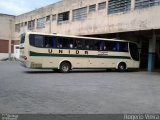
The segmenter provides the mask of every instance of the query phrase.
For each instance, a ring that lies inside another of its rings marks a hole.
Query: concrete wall
[[[14,29],[15,24],[14,26],[15,22],[15,16],[8,15],[2,14],[0,14],[0,39],[3,40],[8,40],[12,39],[13,41],[14,32],[15,27]]]
[[[160,6],[156,6],[143,9],[135,10],[134,7],[134,0],[132,0],[131,10],[127,12],[108,15],[107,13],[107,9],[101,10],[96,10],[96,12],[90,13],[87,14],[87,19],[82,21],[72,21],[72,10],[79,8],[86,7],[90,5],[96,4],[96,8],[98,7],[98,3],[103,2],[106,0],[63,0],[63,1],[32,11],[25,14],[20,15],[16,17],[15,22],[16,24],[36,19],[35,20],[37,23],[37,19],[40,18],[45,17],[49,15],[51,16],[51,20],[46,22],[45,28],[36,29],[36,25],[34,30],[31,31],[33,31],[49,33],[55,33],[68,34],[81,35],[100,34],[113,33],[131,31],[147,30],[154,29],[158,29],[160,28],[160,24],[159,20],[160,18],[160,14],[158,14],[160,11]],[[56,21],[52,21],[52,15],[60,13],[64,12],[66,11],[70,11],[70,20],[66,22],[61,24],[57,24],[57,19]],[[18,32],[14,33],[15,37],[14,39],[18,39],[19,35],[24,32],[29,31],[26,25],[25,27],[21,27],[21,31],[17,33]],[[106,1],[107,3],[108,5],[108,1]],[[37,24],[36,22],[35,25]]]
[[[11,53],[12,46],[11,45],[13,39],[14,41],[14,31],[15,27],[14,29],[15,24],[14,26],[15,22],[15,16],[8,15],[2,14],[0,14],[0,59],[3,59],[9,57],[9,54],[7,53]]]

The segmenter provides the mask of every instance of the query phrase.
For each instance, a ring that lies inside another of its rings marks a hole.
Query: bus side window
[[[29,37],[29,42],[31,46],[35,46],[35,35],[30,34]]]
[[[105,42],[106,50],[109,51],[113,51],[112,42],[108,41]]]
[[[71,49],[73,49],[73,44],[71,42],[69,45],[70,50]]]
[[[100,41],[96,40],[94,40],[94,50],[100,50]]]
[[[57,48],[57,43],[56,36],[53,36],[53,48]]]
[[[103,50],[101,51],[106,50],[105,42],[103,41],[101,41],[100,44],[99,50]]]
[[[118,42],[116,43],[115,44],[115,50],[118,52],[120,52],[120,43]]]
[[[69,38],[69,45],[68,43],[69,49],[73,49],[74,47],[74,42],[73,38]]]
[[[44,36],[36,35],[35,36],[35,40],[34,38],[35,42],[35,47],[38,47],[43,48],[44,46]]]
[[[90,41],[89,44],[89,49],[91,50],[95,50],[95,43],[94,45],[95,41],[96,40],[88,40]]]
[[[46,48],[50,48],[52,46],[50,45],[48,40],[44,41],[46,42],[45,45]]]
[[[104,44],[106,45],[106,50],[111,51],[116,51],[116,43],[112,41],[108,41]]]
[[[109,43],[110,42],[106,41],[104,43],[104,49],[105,51],[109,51]]]
[[[118,46],[116,43],[116,42],[112,42],[112,51],[118,51],[119,44]]]
[[[75,42],[75,48],[80,49],[82,48],[82,44],[80,39],[76,39]]]
[[[121,51],[124,52],[128,52],[128,43],[124,42],[125,43],[121,43]]]
[[[68,43],[67,38],[63,37],[62,40],[62,46],[64,47],[61,47],[66,49],[68,47],[67,43],[67,41]]]
[[[45,36],[45,40],[44,41],[46,49],[47,48],[51,48],[53,44],[52,36]]]
[[[85,49],[88,50],[90,49],[89,42],[89,40],[85,40]]]
[[[57,48],[62,48],[63,46],[62,41],[62,37],[57,37]]]

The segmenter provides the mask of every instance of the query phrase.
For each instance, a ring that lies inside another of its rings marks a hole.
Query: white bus
[[[120,71],[124,71],[128,69],[135,68],[139,68],[139,55],[138,48],[136,43],[123,40],[109,39],[98,38],[88,37],[73,36],[56,34],[47,34],[31,32],[26,33],[21,35],[20,53],[20,57],[22,65],[25,67],[33,69],[49,69],[58,70],[61,72],[66,73],[73,69],[108,69],[117,69]]]

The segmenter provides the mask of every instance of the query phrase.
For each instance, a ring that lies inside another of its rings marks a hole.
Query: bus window
[[[112,41],[107,41],[105,42],[106,50],[111,51],[116,51],[116,42]]]
[[[69,42],[70,38],[66,37],[57,37],[57,48],[67,49],[71,48],[69,47],[70,41]]]
[[[62,37],[57,37],[57,48],[62,48],[63,46],[63,41]]]
[[[120,45],[120,51],[123,52],[128,52],[128,43],[126,42],[121,42]]]
[[[74,47],[74,42],[73,38],[68,38],[69,40],[68,39],[69,43],[69,49],[73,49]]]
[[[100,50],[100,41],[96,40],[94,40],[94,50]]]
[[[36,47],[40,47],[40,48],[44,47],[44,36],[39,35],[35,35],[31,34],[29,37],[29,41],[30,45]]]
[[[83,48],[82,45],[82,40],[78,39],[75,39],[75,48],[78,49],[82,49]]]
[[[35,47],[44,47],[44,37],[43,36],[35,35],[35,40],[34,38],[35,42]]]
[[[85,40],[85,49],[88,50],[90,49],[89,42],[89,40]]]
[[[45,42],[44,40],[45,44],[46,49],[47,48],[51,48],[53,44],[53,40],[51,36],[45,36]]]
[[[53,38],[53,48],[57,48],[57,45],[56,36],[53,36],[52,40]]]
[[[121,52],[120,51],[120,43],[118,41],[115,45],[115,51]]]
[[[32,33],[29,37],[29,42],[31,46],[35,46],[34,34],[33,36]]]
[[[69,49],[69,39],[67,37],[63,37],[62,43],[63,47],[63,48],[68,49]]]
[[[104,41],[100,41],[99,48],[99,50],[103,50],[101,51],[106,50],[105,42]]]
[[[105,42],[105,44],[106,50],[110,51],[121,52],[128,52],[128,43],[126,42],[116,42],[112,41],[109,41]]]
[[[95,40],[88,40],[90,41],[89,48],[91,50],[95,50]]]
[[[128,52],[128,43],[124,42],[117,42],[116,45],[115,50],[118,52]]]

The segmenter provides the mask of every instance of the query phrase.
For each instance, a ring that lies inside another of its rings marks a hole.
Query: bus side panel
[[[71,63],[71,68],[84,68],[88,67],[87,64],[87,59],[83,58],[82,59],[69,57],[64,57],[66,58],[60,57],[56,57],[52,58],[46,57],[42,60],[45,61],[43,63],[43,67],[46,68],[59,68],[60,64],[65,61],[67,61]]]

